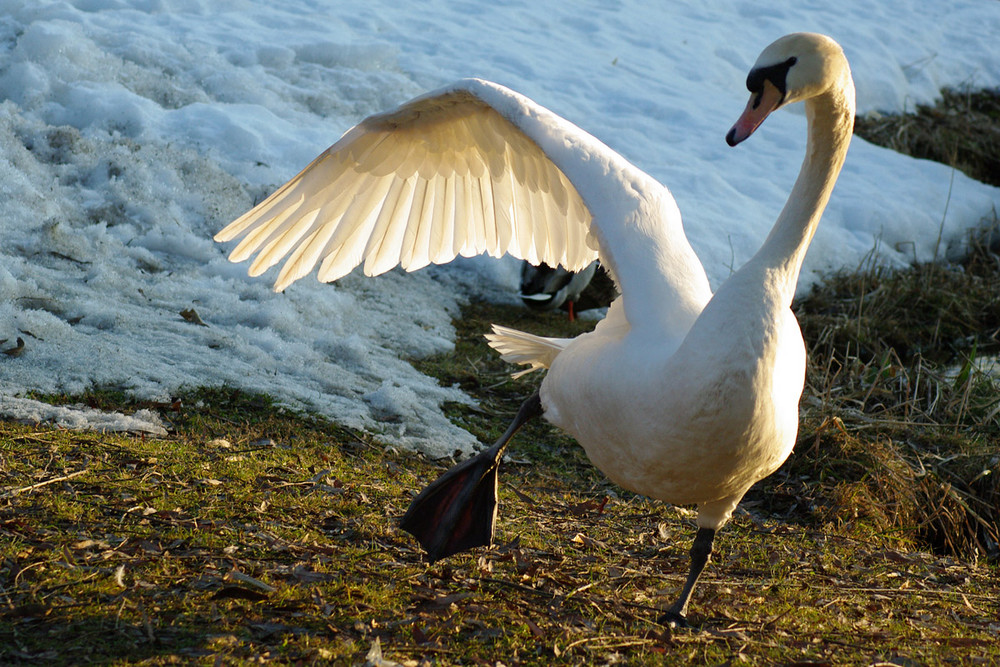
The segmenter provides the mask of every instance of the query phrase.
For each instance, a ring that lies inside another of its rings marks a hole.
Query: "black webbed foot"
[[[525,422],[542,413],[540,396],[536,393],[523,403],[514,420],[496,444],[476,456],[449,469],[414,498],[400,523],[400,527],[416,537],[432,562],[444,557],[479,546],[487,546],[492,543],[496,517],[498,473],[501,458],[510,439]]]
[[[402,528],[416,537],[432,562],[450,555],[479,546],[489,545],[492,541],[496,515],[496,492],[499,463],[502,453],[495,446],[474,457],[451,468],[416,496],[399,524]]]

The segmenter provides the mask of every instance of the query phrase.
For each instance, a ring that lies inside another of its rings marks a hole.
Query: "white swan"
[[[410,270],[463,255],[504,253],[577,271],[599,257],[622,292],[593,332],[571,339],[547,339],[496,326],[489,339],[508,361],[549,369],[538,394],[527,400],[506,435],[491,448],[447,472],[415,499],[401,525],[418,537],[433,559],[491,541],[496,509],[496,471],[506,442],[523,422],[538,413],[576,437],[596,466],[620,485],[653,498],[699,505],[690,574],[677,601],[667,610],[667,621],[683,624],[691,592],[710,555],[714,537],[750,486],[778,468],[790,453],[797,433],[797,405],[804,382],[805,348],[790,306],[802,262],[845,157],[853,126],[855,89],[841,48],[826,36],[802,33],[782,37],[764,50],[746,80],[751,100],[726,139],[732,146],[747,138],[773,109],[805,99],[809,126],[807,155],[788,201],[760,250],[712,295],[702,266],[685,237],[676,204],[667,189],[586,132],[511,90],[480,80],[466,80],[362,121],[275,194],[219,232],[218,242],[244,237],[230,257],[239,262],[260,251],[249,272],[255,276],[289,255],[277,278],[277,291],[319,266],[318,279],[331,282],[364,262],[365,274],[378,274],[399,264]]]

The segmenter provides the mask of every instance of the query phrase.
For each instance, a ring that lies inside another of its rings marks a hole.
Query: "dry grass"
[[[806,339],[812,341],[809,392],[804,404],[805,423],[836,424],[844,457],[857,462],[867,472],[861,483],[849,485],[858,507],[867,508],[885,526],[905,527],[920,541],[937,550],[967,557],[997,557],[1000,540],[1000,450],[1000,389],[996,376],[980,368],[980,355],[997,353],[1000,317],[1000,262],[985,244],[972,243],[970,253],[960,265],[924,264],[903,271],[872,267],[860,272],[833,276],[796,305]],[[817,442],[830,442],[818,433]]]
[[[901,115],[883,115],[875,113],[857,119],[855,130],[856,134],[869,141],[915,157],[933,160],[954,166],[977,180],[1000,186],[1000,92],[986,90],[944,90],[940,102],[934,106],[918,105],[914,113]]]
[[[843,521],[862,513],[885,529],[895,529],[934,550],[969,558],[1000,557],[1000,384],[991,369],[1000,350],[1000,261],[997,251],[997,220],[992,220],[970,239],[968,256],[953,264],[932,262],[900,270],[881,267],[875,258],[860,270],[833,275],[796,304],[796,312],[811,348],[807,395],[803,404],[803,438],[815,435],[813,451],[829,450],[829,457],[854,463],[855,478],[840,481],[840,501],[827,501],[827,513]],[[938,108],[921,107],[914,115],[860,118],[856,131],[865,138],[914,156],[942,160],[979,179],[1000,185],[1000,94],[991,91],[965,92],[946,91]]]
[[[658,624],[659,606],[674,596],[684,577],[693,530],[691,512],[623,492],[604,480],[571,442],[543,424],[521,436],[502,475],[501,514],[496,547],[427,565],[414,541],[395,527],[412,494],[448,465],[385,449],[367,436],[277,409],[266,399],[226,390],[185,396],[171,408],[156,406],[174,424],[166,439],[80,433],[0,422],[0,664],[381,664],[374,655],[405,665],[702,664],[865,664],[888,659],[900,664],[989,664],[1000,659],[995,638],[1000,629],[995,567],[923,552],[908,538],[862,514],[845,521],[843,510],[863,506],[855,496],[818,496],[839,514],[792,509],[813,502],[807,494],[838,488],[855,461],[835,461],[822,443],[817,456],[801,441],[796,466],[813,466],[805,481],[785,470],[772,486],[788,506],[751,498],[722,534],[691,613],[699,629],[677,633]],[[524,387],[504,379],[506,370],[476,335],[461,338],[458,375],[473,367],[483,405],[477,412],[455,406],[456,418],[487,438],[509,418]],[[473,305],[468,316],[517,320],[522,310]],[[125,409],[120,397],[97,394],[87,400],[103,408]],[[556,315],[541,324],[549,334],[563,328]],[[824,439],[837,429],[819,429]]]

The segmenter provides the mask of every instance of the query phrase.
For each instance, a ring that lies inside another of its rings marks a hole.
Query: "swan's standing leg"
[[[691,565],[689,574],[679,597],[661,618],[661,623],[668,624],[679,627],[687,627],[686,613],[693,590],[703,570],[710,560],[714,538],[716,530],[702,527],[698,530],[690,552]]]
[[[492,543],[497,509],[497,479],[500,461],[508,442],[520,427],[532,418],[543,414],[540,398],[537,392],[524,402],[507,430],[493,446],[448,470],[416,496],[401,521],[400,527],[415,536],[426,551],[431,562],[477,546],[485,546]]]

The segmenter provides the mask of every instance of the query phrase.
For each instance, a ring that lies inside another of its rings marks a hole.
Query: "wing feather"
[[[401,244],[405,229],[405,218],[410,208],[414,191],[412,178],[403,180],[398,177],[394,179],[377,218],[373,232],[364,251],[365,262],[364,267],[364,275],[378,275],[391,269],[400,262]]]
[[[419,172],[415,177],[414,191],[412,196],[410,209],[406,213],[405,230],[400,246],[400,264],[405,270],[410,271],[418,269],[429,264],[429,258],[421,262],[421,257],[426,257],[426,253],[422,253],[418,250],[417,243],[422,218],[432,209],[432,203],[429,207],[428,181],[420,176]]]
[[[459,255],[466,257],[477,254],[474,244],[474,231],[471,227],[469,217],[469,209],[470,199],[467,174],[462,172],[456,172],[454,179],[454,232],[453,251]]]
[[[497,217],[494,207],[492,184],[488,174],[484,173],[482,177],[475,182],[479,192],[479,199],[482,210],[482,218],[483,232],[485,236],[484,244],[489,254],[494,257],[499,257],[506,252],[509,239],[509,232],[508,230],[506,240],[504,236],[505,230],[501,220]]]
[[[255,256],[250,269],[255,276],[284,261],[274,287],[281,290],[319,266],[317,274],[322,281],[334,281],[363,263],[365,274],[376,275],[399,265],[408,270],[482,253],[498,256],[509,253],[536,263],[562,264],[575,271],[595,260],[598,251],[588,241],[592,216],[576,188],[542,148],[510,119],[535,113],[532,106],[519,110],[493,107],[468,83],[414,100],[393,111],[368,118],[348,132],[295,177],[262,202],[229,224],[215,238],[220,241],[240,240],[229,257],[236,262]]]
[[[338,227],[327,245],[329,254],[322,261],[318,275],[322,282],[331,282],[344,276],[360,264],[364,257],[364,249],[375,225],[378,210],[396,178],[389,175],[368,182],[370,186],[359,193],[350,204],[343,215],[343,221],[356,221],[356,224],[343,224]]]
[[[266,244],[274,233],[280,231],[287,220],[294,219],[294,215],[300,211],[305,197],[299,197],[296,201],[289,200],[287,208],[277,211],[267,219],[268,225],[247,225],[245,238],[236,246],[230,256],[231,261],[238,262],[247,259],[262,246]]]
[[[436,179],[428,183],[424,208],[421,212],[420,225],[414,251],[419,254],[420,261],[417,265],[418,267],[425,266],[431,263],[432,259],[431,245],[434,228],[442,207],[443,191],[443,184],[440,180]]]
[[[455,174],[449,174],[446,178],[438,180],[438,196],[435,202],[435,214],[432,220],[431,233],[431,240],[429,249],[433,263],[437,264],[449,262],[456,257],[458,253],[453,250],[455,218],[455,187],[456,179]]]
[[[269,240],[264,244],[256,258],[249,267],[249,275],[258,276],[272,266],[283,257],[300,238],[304,232],[310,228],[320,213],[319,208],[305,213],[300,217],[289,217],[281,222],[277,230],[269,236]]]

